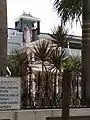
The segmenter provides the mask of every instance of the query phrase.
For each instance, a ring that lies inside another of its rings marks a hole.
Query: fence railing
[[[32,75],[33,73],[28,76],[23,77],[21,83],[22,88],[21,91],[21,108],[23,109],[27,109],[31,108],[29,109],[38,108],[61,108],[62,106],[63,95],[62,90],[62,81],[59,81],[60,78],[56,77],[50,73],[46,74],[46,75],[45,77],[43,73],[43,78],[42,76],[39,71],[38,74],[36,76],[32,77],[34,75]],[[76,76],[74,80],[69,80],[71,81],[70,84],[70,107],[74,108],[79,107],[77,108],[83,107],[87,107],[82,105],[81,90],[81,78],[79,75],[78,77]]]

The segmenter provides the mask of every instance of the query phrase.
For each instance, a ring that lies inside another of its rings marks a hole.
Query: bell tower
[[[24,40],[24,42],[28,42],[26,41],[30,42],[36,40],[37,35],[41,34],[40,33],[40,19],[32,16],[30,13],[28,14],[24,12],[16,21],[15,24],[15,29],[17,29],[22,32],[24,32],[25,35],[24,35],[26,39],[27,39],[29,40]],[[30,36],[29,34],[30,32]]]

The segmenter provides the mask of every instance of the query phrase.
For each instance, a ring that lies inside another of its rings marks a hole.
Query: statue
[[[24,29],[24,34],[23,32],[24,36],[24,42],[28,43],[32,41],[32,29],[34,28],[30,27],[32,26],[26,25]]]

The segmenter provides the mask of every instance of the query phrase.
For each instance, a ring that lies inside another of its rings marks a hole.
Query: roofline
[[[20,17],[19,15],[19,17],[15,19],[15,21],[19,21],[21,19],[32,20],[33,22],[42,21],[38,18],[34,17],[27,17],[29,16],[25,17],[21,15]]]
[[[69,36],[77,37],[82,38],[81,36],[70,35],[66,34]],[[51,33],[42,33],[41,31],[41,34],[44,34],[51,35]]]
[[[73,39],[77,39],[81,41],[82,40],[82,36],[69,35],[67,33],[67,36],[71,37]],[[51,35],[51,33],[41,33],[43,32],[39,33],[42,34]]]
[[[19,30],[21,29],[11,28],[7,28],[11,30],[16,30],[20,32]]]
[[[81,36],[69,35],[67,35],[73,38],[71,39],[77,39],[81,41],[82,39],[82,37]],[[20,32],[21,33],[23,33],[18,30],[20,29],[12,28],[7,28],[11,30],[16,30]],[[43,34],[50,35],[50,33],[46,33],[40,32],[40,34]]]

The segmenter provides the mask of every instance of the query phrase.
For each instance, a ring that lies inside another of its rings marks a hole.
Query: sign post
[[[15,110],[16,109],[20,109],[20,78],[14,77],[16,78],[6,77],[0,77],[0,110],[4,110],[5,108],[5,110],[10,109]]]

